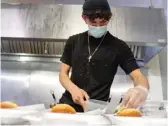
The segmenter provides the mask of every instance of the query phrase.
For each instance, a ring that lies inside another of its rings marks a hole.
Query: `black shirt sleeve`
[[[126,74],[129,74],[136,69],[140,68],[139,67],[137,64],[136,59],[135,59],[133,54],[131,50],[127,44],[124,42],[122,40],[119,48],[119,63],[120,67],[124,70]]]
[[[74,43],[72,37],[69,37],[65,45],[64,50],[62,56],[60,60],[64,63],[70,66],[72,65],[72,57],[73,47]]]

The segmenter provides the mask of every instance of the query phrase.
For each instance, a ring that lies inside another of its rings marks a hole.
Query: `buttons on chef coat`
[[[105,64],[105,68],[106,67],[109,65]]]

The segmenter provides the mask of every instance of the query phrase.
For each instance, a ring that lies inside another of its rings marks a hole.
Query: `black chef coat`
[[[138,68],[139,68],[133,55],[133,54],[127,44],[123,41],[115,37],[108,32],[107,32],[101,45],[94,55],[93,56],[90,62],[88,62],[89,53],[88,50],[88,31],[84,32],[76,35],[70,36],[66,43],[63,54],[61,58],[62,62],[72,67],[71,81],[75,84],[80,88],[86,91],[91,99],[95,99],[105,101],[107,101],[109,97],[110,92],[110,88],[112,84],[115,75],[117,71],[118,66],[119,66],[128,74],[134,70]],[[65,103],[70,105],[74,107],[78,112],[82,112],[83,110],[81,106],[75,104],[72,99],[71,94],[66,90],[61,99],[60,98],[60,103]],[[90,42],[91,54],[92,54],[101,41],[103,37],[99,38],[95,38],[91,36],[90,37]]]

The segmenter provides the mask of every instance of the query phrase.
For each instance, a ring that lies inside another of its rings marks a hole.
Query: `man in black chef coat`
[[[68,104],[74,107],[77,112],[83,112],[86,106],[89,99],[95,99],[104,101],[108,100],[112,83],[118,67],[119,66],[124,70],[126,74],[129,74],[132,79],[134,83],[134,88],[129,89],[125,94],[121,106],[127,108],[134,108],[138,106],[144,102],[148,94],[149,86],[148,82],[145,76],[141,72],[132,53],[130,49],[125,42],[114,36],[110,34],[107,30],[107,26],[112,15],[110,7],[107,0],[86,0],[83,6],[83,12],[82,17],[88,26],[88,31],[71,36],[69,38],[66,43],[64,51],[60,61],[62,61],[60,75],[59,74],[60,81],[62,85],[66,90],[61,99],[60,98],[60,103]],[[69,78],[69,72],[72,68],[72,74]]]

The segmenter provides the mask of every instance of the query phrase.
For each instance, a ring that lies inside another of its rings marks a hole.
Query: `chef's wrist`
[[[78,87],[74,84],[72,83],[68,90],[70,93],[71,94],[75,92],[75,90],[78,90],[80,88]]]
[[[139,85],[134,88],[137,88],[143,90],[144,92],[148,94],[149,91],[148,88],[144,87],[146,86]]]

